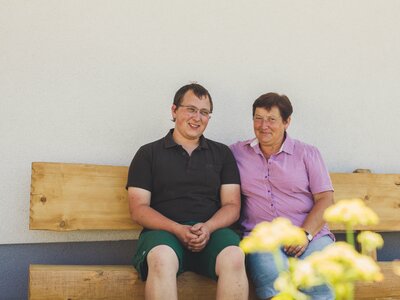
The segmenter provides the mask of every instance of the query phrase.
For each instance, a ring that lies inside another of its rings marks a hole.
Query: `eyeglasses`
[[[211,118],[211,112],[209,110],[205,109],[200,109],[194,106],[186,105],[180,105],[177,107],[183,107],[188,114],[193,115],[197,114],[199,111],[201,116],[207,118]]]
[[[277,123],[279,119],[280,118],[272,117],[265,117],[257,115],[256,114],[253,118],[254,123],[258,124],[262,124],[264,121],[268,123],[269,124],[273,125]]]

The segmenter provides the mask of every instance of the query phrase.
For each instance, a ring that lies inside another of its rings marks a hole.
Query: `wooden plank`
[[[60,265],[56,266],[48,265],[31,265],[29,275],[29,300],[48,300],[67,299],[71,300],[80,299],[124,299],[128,300],[133,299],[144,299],[144,284],[138,277],[138,275],[134,268],[129,266],[76,266]],[[178,293],[179,299],[207,300],[215,298],[216,290],[216,283],[212,280],[197,274],[191,272],[187,272],[178,277]]]
[[[393,273],[393,266],[392,262],[378,262],[379,265],[385,278],[383,282],[371,283],[357,283],[355,293],[355,299],[360,300],[379,300],[377,299],[386,300],[396,300],[400,299],[400,277]]]
[[[128,167],[105,166],[82,164],[42,163],[32,163],[32,172],[30,210],[30,229],[40,229],[61,231],[80,230],[141,230],[140,226],[132,222],[129,213],[127,195],[125,188]]]
[[[127,196],[125,188],[128,168],[122,167],[81,164],[46,163],[32,163],[32,177],[30,211],[30,229],[54,230],[58,231],[81,230],[123,229],[140,231],[141,227],[131,221],[129,214]],[[139,280],[135,270],[128,266],[63,266],[31,265],[29,274],[30,288],[30,299],[144,299],[144,284]],[[353,174],[331,173],[335,191],[335,201],[351,198],[360,198],[380,216],[381,222],[378,226],[358,227],[355,230],[400,231],[400,174]],[[361,283],[356,286],[356,299],[400,299],[400,279],[391,271],[391,262],[380,262],[385,278],[384,283]],[[216,283],[207,278],[188,272],[178,277],[178,292],[181,299],[213,299],[216,291]],[[330,229],[341,231],[342,227],[333,224]],[[256,299],[252,289],[250,299]]]
[[[395,231],[400,231],[400,174],[379,174],[357,173],[330,173],[335,191],[335,201],[340,201],[341,199],[358,198],[363,199],[367,206],[374,210],[380,218],[380,222],[378,225],[366,226],[356,226],[356,230]],[[342,226],[331,224],[330,227],[333,230],[344,230]]]
[[[75,266],[45,265],[31,265],[29,271],[29,299],[34,300],[55,299],[71,299],[144,299],[144,287],[133,268],[129,266]]]
[[[123,167],[82,164],[47,163],[32,163],[31,201],[30,206],[30,229],[54,230],[58,231],[79,230],[105,230],[109,229],[120,230],[141,230],[140,226],[131,221],[128,210],[127,193],[125,189],[128,167]],[[378,225],[365,227],[360,226],[354,229],[367,229],[381,231],[400,231],[400,174],[336,173],[330,173],[335,190],[335,201],[351,198],[360,198],[379,215],[381,220]],[[341,225],[331,224],[330,229],[340,231],[344,229]]]
[[[139,279],[136,271],[130,266],[81,266],[59,265],[31,265],[29,272],[29,300],[86,299],[144,299],[144,283]],[[357,283],[355,299],[365,300],[370,299],[400,299],[400,278],[393,273],[391,262],[378,262],[385,277],[384,281],[379,283]],[[178,289],[179,299],[189,299],[206,300],[215,298],[216,288],[216,283],[208,278],[189,272],[187,272],[178,277]],[[250,300],[256,299],[253,288],[249,298]]]

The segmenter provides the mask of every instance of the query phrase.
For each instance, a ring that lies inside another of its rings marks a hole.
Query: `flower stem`
[[[284,269],[284,264],[280,251],[280,249],[279,248],[274,251],[273,250],[273,255],[274,259],[277,269],[278,273],[281,273]]]
[[[351,226],[350,225],[346,225],[346,238],[347,242],[355,248],[354,232]]]
[[[346,238],[347,242],[355,248],[355,244],[354,233],[352,226],[347,224],[346,227]],[[350,283],[348,283],[347,288],[348,288],[347,295],[346,299],[351,300],[355,299],[354,298],[354,283],[352,282]]]
[[[348,300],[353,300],[354,298],[354,283],[352,283],[349,285],[349,289]]]

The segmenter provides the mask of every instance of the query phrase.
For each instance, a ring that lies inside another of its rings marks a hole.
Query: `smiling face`
[[[261,148],[265,147],[272,148],[274,152],[279,150],[283,142],[284,138],[284,134],[290,123],[290,117],[284,122],[282,118],[278,107],[274,106],[269,110],[259,107],[255,109],[253,120],[253,126],[255,134],[259,142]]]
[[[171,109],[173,119],[175,119],[175,127],[173,135],[175,142],[181,144],[197,142],[205,130],[209,120],[208,112],[211,112],[211,106],[209,98],[205,96],[199,98],[194,94],[192,90],[188,90],[184,95],[181,103],[179,106],[173,105]]]

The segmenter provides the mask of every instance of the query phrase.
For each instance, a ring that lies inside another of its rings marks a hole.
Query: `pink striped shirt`
[[[291,138],[286,133],[286,138],[279,152],[266,160],[261,151],[257,139],[238,142],[230,146],[236,160],[240,171],[242,196],[244,196],[241,224],[246,235],[261,221],[271,221],[278,217],[286,217],[295,225],[301,227],[304,221],[314,204],[313,194],[329,191],[334,191],[328,171],[318,149],[312,146]],[[321,231],[315,235],[315,239],[328,234],[334,239],[333,235],[325,224]]]

